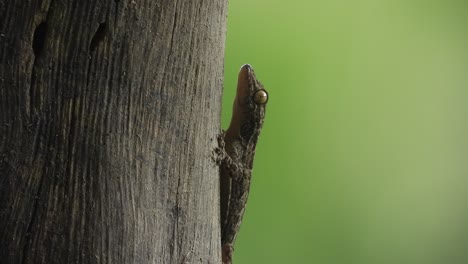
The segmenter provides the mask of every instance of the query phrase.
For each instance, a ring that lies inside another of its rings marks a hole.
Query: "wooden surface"
[[[0,2],[0,263],[220,263],[220,246],[218,169],[211,158],[220,126],[220,116],[227,0],[156,0],[107,0],[45,0],[41,1],[9,0]]]

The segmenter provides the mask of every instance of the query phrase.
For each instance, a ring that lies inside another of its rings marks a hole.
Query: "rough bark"
[[[18,0],[0,1],[0,263],[220,263],[220,246],[218,169],[211,158],[220,124],[220,115],[227,0],[125,0],[44,0],[40,1]]]

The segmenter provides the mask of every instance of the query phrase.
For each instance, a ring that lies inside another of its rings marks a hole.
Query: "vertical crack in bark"
[[[177,249],[179,246],[177,239],[177,235],[179,226],[179,214],[181,209],[179,203],[180,189],[181,181],[181,177],[182,176],[178,175],[176,193],[176,197],[175,206],[173,210],[174,219],[175,223],[172,236],[170,245],[171,257],[172,262],[174,263],[174,259],[177,259]],[[164,70],[166,66],[170,59],[173,52],[173,47],[175,36],[178,16],[177,11],[177,7],[178,1],[174,1],[174,11],[172,29],[171,34],[171,38],[169,48],[169,52],[165,62]],[[161,93],[163,93],[164,85],[160,90]]]
[[[44,21],[37,26],[34,33],[32,47],[36,58],[40,55],[43,49],[44,45],[47,27],[47,25],[46,21]]]
[[[93,37],[91,40],[89,47],[89,51],[90,53],[94,52],[97,47],[104,39],[107,33],[108,29],[107,23],[105,22],[104,22],[100,24]]]
[[[173,22],[170,41],[169,43],[168,54],[164,61],[162,69],[163,72],[168,72],[167,67],[169,61],[170,61],[173,51],[172,52],[173,46],[175,33],[176,29],[177,17],[177,7],[178,1],[174,1],[174,9]],[[164,94],[167,82],[165,78],[164,78],[162,82],[161,88],[159,90],[159,98],[164,98],[163,94]],[[169,74],[165,75],[169,77]]]
[[[34,107],[34,103],[35,85],[37,77],[36,71],[35,69],[36,59],[34,59],[30,77],[29,98],[29,108],[26,109],[26,110],[32,120],[32,116]]]
[[[173,263],[178,256],[176,255],[179,245],[177,240],[177,236],[179,225],[180,204],[179,198],[180,194],[181,177],[179,174],[177,181],[176,194],[175,204],[172,210],[173,219],[175,223],[169,245],[170,249],[170,257]],[[169,47],[168,49],[169,51],[164,64],[164,69],[166,69],[166,66],[170,59],[173,52],[173,46],[175,37],[177,22],[178,15],[177,10],[177,1],[174,1],[174,11],[171,35]],[[162,98],[162,94],[164,91],[164,84],[160,90],[160,98]]]
[[[35,85],[37,76],[36,72],[36,68],[38,59],[43,52],[46,37],[47,29],[47,20],[38,25],[35,29],[33,37],[32,46],[34,58],[31,70],[30,80],[29,95],[29,106],[26,110],[30,117],[34,109]]]
[[[29,110],[27,105],[27,111],[32,122],[34,123],[32,114],[35,107],[34,99],[36,92],[37,70],[39,58],[43,55],[47,34],[47,22],[49,21],[50,7],[53,5],[51,0],[45,11],[45,19],[35,28],[31,47],[32,47],[34,58],[31,69],[29,93]],[[37,189],[33,199],[31,216],[26,229],[24,245],[22,249],[22,254],[19,258],[19,263],[26,264],[27,258],[28,248],[32,233],[32,230],[37,217],[40,197],[43,188],[45,171],[48,165],[44,164],[40,173],[32,176],[33,177],[39,177]],[[44,127],[40,125],[37,130],[36,135],[42,134],[41,131]],[[34,149],[35,154],[33,158],[36,158],[38,147]],[[48,157],[48,150],[43,154]]]
[[[176,248],[177,249],[180,247],[179,242],[177,239],[178,230],[179,226],[179,216],[181,209],[180,204],[180,200],[179,198],[180,194],[181,178],[182,178],[179,174],[177,181],[176,194],[175,205],[173,209],[173,213],[175,225],[173,231],[172,242],[170,243],[171,247],[171,259],[173,260],[178,257]]]
[[[118,14],[118,9],[120,0],[114,0],[115,5],[114,10],[115,10],[114,15],[114,26],[117,22]]]
[[[174,18],[173,23],[171,36],[171,40],[169,48],[170,55],[172,52],[172,50],[174,41],[175,31],[177,19],[177,2],[175,3],[175,7]]]
[[[31,238],[32,230],[33,226],[38,214],[38,210],[40,198],[40,195],[42,191],[44,179],[43,175],[45,174],[45,171],[47,167],[45,164],[40,174],[39,174],[35,176],[40,177],[39,181],[39,185],[37,189],[37,191],[34,197],[34,200],[32,208],[33,208],[30,220],[27,227],[25,235],[25,239],[21,258],[21,264],[25,264],[27,260],[27,255],[28,251],[29,241]],[[48,154],[45,155],[48,156]]]

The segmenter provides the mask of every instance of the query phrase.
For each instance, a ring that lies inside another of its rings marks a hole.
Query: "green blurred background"
[[[223,128],[228,127],[238,70],[243,63],[250,63],[270,94],[265,124],[258,145],[250,197],[244,221],[236,244],[235,263],[313,263],[328,264],[433,263],[468,264],[468,1],[417,1],[390,0],[360,1],[320,0],[316,1],[294,0],[231,0],[229,7],[223,111]]]

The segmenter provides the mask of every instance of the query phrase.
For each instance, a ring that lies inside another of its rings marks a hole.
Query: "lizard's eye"
[[[254,97],[254,102],[259,105],[264,104],[268,101],[268,95],[266,91],[264,90],[259,90],[255,92]]]

